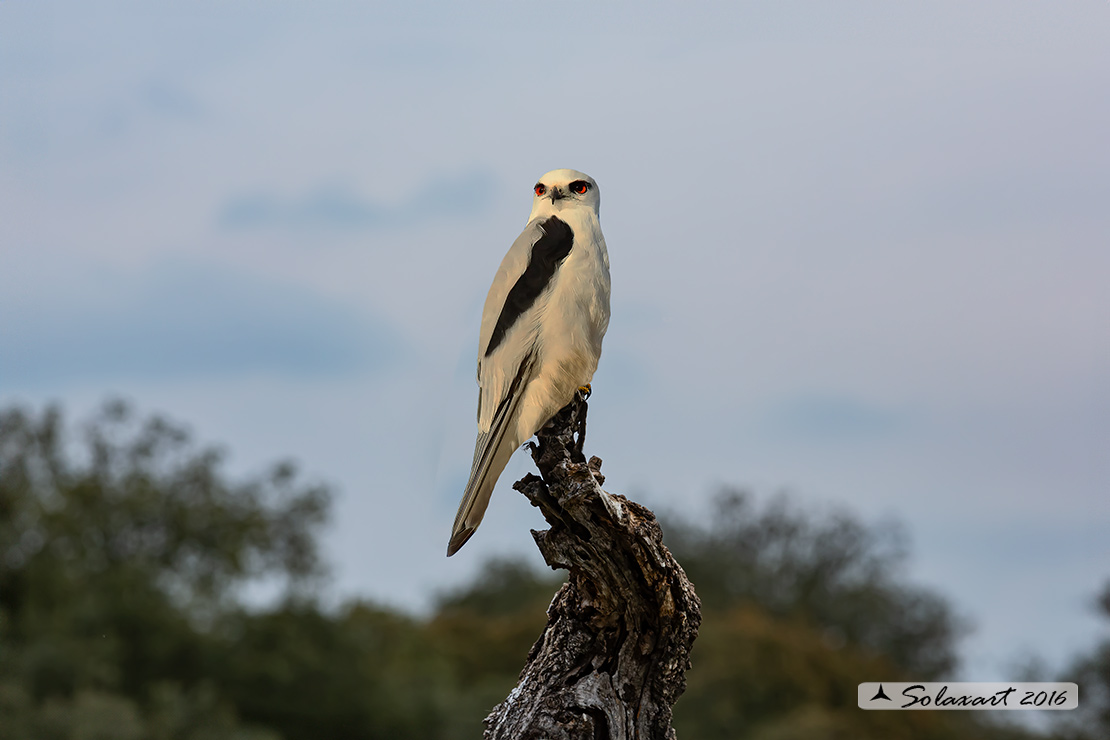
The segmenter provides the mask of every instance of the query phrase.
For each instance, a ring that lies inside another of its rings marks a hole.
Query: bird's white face
[[[558,169],[547,173],[540,178],[534,186],[534,198],[531,219],[539,216],[558,215],[562,210],[585,207],[591,208],[596,216],[599,211],[600,197],[597,184],[592,177],[578,171],[566,169]]]

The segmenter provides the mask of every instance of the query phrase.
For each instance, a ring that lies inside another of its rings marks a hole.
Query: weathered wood
[[[701,620],[699,601],[689,580],[662,542],[661,531],[652,512],[640,504],[602,490],[601,460],[595,456],[587,462],[582,452],[587,404],[577,398],[541,430],[531,451],[541,476],[528,475],[513,486],[542,511],[551,528],[532,535],[549,566],[569,570],[569,579],[550,604],[545,630],[532,648],[516,689],[486,717],[485,740],[605,740],[662,740],[676,737],[671,725],[672,705],[684,690],[690,651]]]

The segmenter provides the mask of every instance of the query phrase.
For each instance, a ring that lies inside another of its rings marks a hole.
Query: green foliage
[[[280,735],[262,728],[241,726],[228,704],[217,697],[206,683],[187,693],[174,683],[160,683],[150,688],[150,700],[145,710],[130,698],[118,694],[82,688],[70,696],[52,696],[38,704],[14,682],[0,683],[0,740],[280,740]]]
[[[286,738],[331,738],[335,740],[370,738],[436,738],[442,722],[443,665],[424,639],[419,622],[367,604],[352,604],[333,616],[311,602],[289,602],[275,610],[264,614],[235,613],[222,620],[216,634],[222,649],[210,668],[218,676],[223,696],[231,700],[245,720],[280,729]]]
[[[853,645],[830,640],[827,634],[800,620],[784,620],[755,605],[706,610],[688,674],[688,690],[676,703],[674,725],[680,737],[798,740],[816,738],[849,738],[856,740],[1000,740],[1004,738],[1027,738],[1027,734],[988,725],[983,714],[952,712],[867,712],[857,709],[856,687],[860,683],[891,676],[893,680],[906,680],[887,659]]]
[[[774,740],[850,738],[854,740],[939,740],[1020,738],[1028,735],[984,723],[980,714],[949,712],[863,712],[857,708],[856,687],[860,682],[880,680],[938,680],[953,669],[960,624],[942,597],[898,579],[906,552],[901,531],[895,526],[869,527],[845,513],[807,512],[781,496],[759,507],[748,494],[727,490],[718,497],[708,528],[681,520],[664,521],[667,544],[692,580],[703,603],[703,623],[692,654],[687,691],[676,704],[674,725],[680,737]]]
[[[426,626],[428,638],[436,651],[445,661],[453,692],[449,717],[469,718],[465,725],[460,721],[443,738],[475,738],[481,735],[481,721],[496,704],[502,701],[515,685],[530,649],[541,633],[546,622],[546,611],[555,593],[565,580],[563,576],[550,574],[545,577],[521,562],[505,560],[493,560],[486,563],[478,577],[472,584],[440,597],[436,612]]]
[[[291,465],[283,462],[255,480],[232,485],[221,472],[219,452],[194,447],[183,429],[157,417],[140,422],[122,402],[109,402],[85,428],[82,445],[75,444],[56,407],[36,417],[17,408],[0,413],[0,680],[5,732],[23,732],[10,737],[93,737],[102,722],[120,737],[192,737],[201,725],[188,717],[219,718],[205,737],[233,737],[217,727],[235,729],[234,707],[206,689],[211,641],[202,626],[230,604],[234,586],[251,578],[283,577],[291,588],[305,587],[320,571],[314,531],[324,521],[329,499],[325,488],[300,484]],[[185,722],[191,730],[174,730],[175,722]]]
[[[245,579],[277,573],[295,582],[311,578],[319,569],[314,535],[328,508],[328,491],[322,487],[298,484],[294,467],[289,462],[278,464],[260,478],[235,485],[227,482],[221,472],[222,453],[214,449],[195,449],[185,430],[157,416],[140,423],[123,402],[109,402],[85,429],[83,456],[74,455],[57,409],[49,409],[37,420],[17,409],[0,414],[0,542],[3,554],[3,602],[5,607],[28,592],[13,580],[16,573],[49,573],[53,578],[79,580],[126,574],[152,583],[187,606],[209,606]]]
[[[868,527],[844,512],[810,513],[796,506],[784,495],[773,499],[760,509],[749,494],[728,490],[718,497],[708,528],[680,520],[663,522],[668,545],[695,585],[707,609],[725,609],[739,605],[756,605],[779,619],[805,622],[835,644],[846,644],[881,656],[916,680],[931,680],[951,673],[956,665],[956,640],[965,628],[941,596],[901,581],[900,575],[906,556],[903,532],[895,525]]]

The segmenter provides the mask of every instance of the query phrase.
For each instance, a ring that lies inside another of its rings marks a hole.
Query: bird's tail
[[[496,483],[512,454],[524,440],[518,438],[518,409],[524,389],[530,379],[532,359],[529,355],[522,363],[505,397],[499,405],[488,431],[480,434],[477,439],[471,473],[455,519],[447,551],[448,557],[456,553],[474,533],[481,522]]]
[[[497,481],[519,443],[513,434],[511,440],[508,435],[503,436],[495,448],[490,450],[484,464],[476,461],[455,519],[447,551],[449,557],[457,552],[475,532],[482,520]]]

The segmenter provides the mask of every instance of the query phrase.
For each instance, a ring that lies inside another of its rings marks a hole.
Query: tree
[[[192,445],[186,430],[157,416],[140,421],[124,402],[106,402],[75,442],[56,406],[38,416],[18,408],[0,412],[0,647],[0,693],[37,727],[95,713],[118,716],[122,733],[133,715],[142,733],[145,714],[189,710],[169,705],[208,706],[210,716],[229,709],[210,695],[206,661],[209,655],[203,627],[231,602],[236,586],[256,577],[279,577],[292,589],[306,586],[322,572],[314,532],[323,523],[329,498],[326,487],[301,483],[292,464],[278,463],[262,476],[240,483],[229,482],[221,469],[221,452]]]
[[[967,627],[940,595],[906,583],[902,575],[907,552],[903,530],[896,524],[868,527],[846,512],[808,512],[782,494],[759,507],[752,495],[732,488],[718,495],[708,528],[678,519],[666,520],[667,541],[696,584],[707,608],[722,609],[755,604],[777,619],[807,622],[823,633],[830,644],[847,643],[881,656],[917,680],[930,681],[951,673],[956,666],[956,642]]]
[[[1110,736],[1110,640],[1104,640],[1094,648],[1091,654],[1076,659],[1058,680],[1078,683],[1080,694],[1080,704],[1078,709],[1071,712],[1062,713],[1054,736],[1060,740],[1104,740]],[[1095,608],[1101,617],[1110,621],[1110,581],[1107,581],[1095,602]]]
[[[413,618],[365,603],[352,603],[331,614],[312,601],[289,600],[277,608],[255,614],[239,610],[222,618],[213,638],[218,648],[208,669],[221,696],[235,706],[240,717],[249,722],[279,730],[286,740],[420,740],[441,737],[448,717],[445,707],[452,688],[447,682],[447,664],[435,651],[422,624]]]
[[[956,666],[956,640],[965,627],[944,599],[933,592],[907,583],[901,570],[908,552],[899,526],[869,527],[846,512],[804,509],[783,495],[760,505],[751,494],[726,489],[718,497],[708,526],[673,517],[663,520],[669,546],[697,586],[704,608],[703,628],[694,649],[688,690],[675,707],[675,725],[680,737],[780,740],[823,738],[934,740],[1029,738],[1028,732],[992,725],[984,713],[860,711],[857,706],[856,685],[875,680],[940,680]]]

